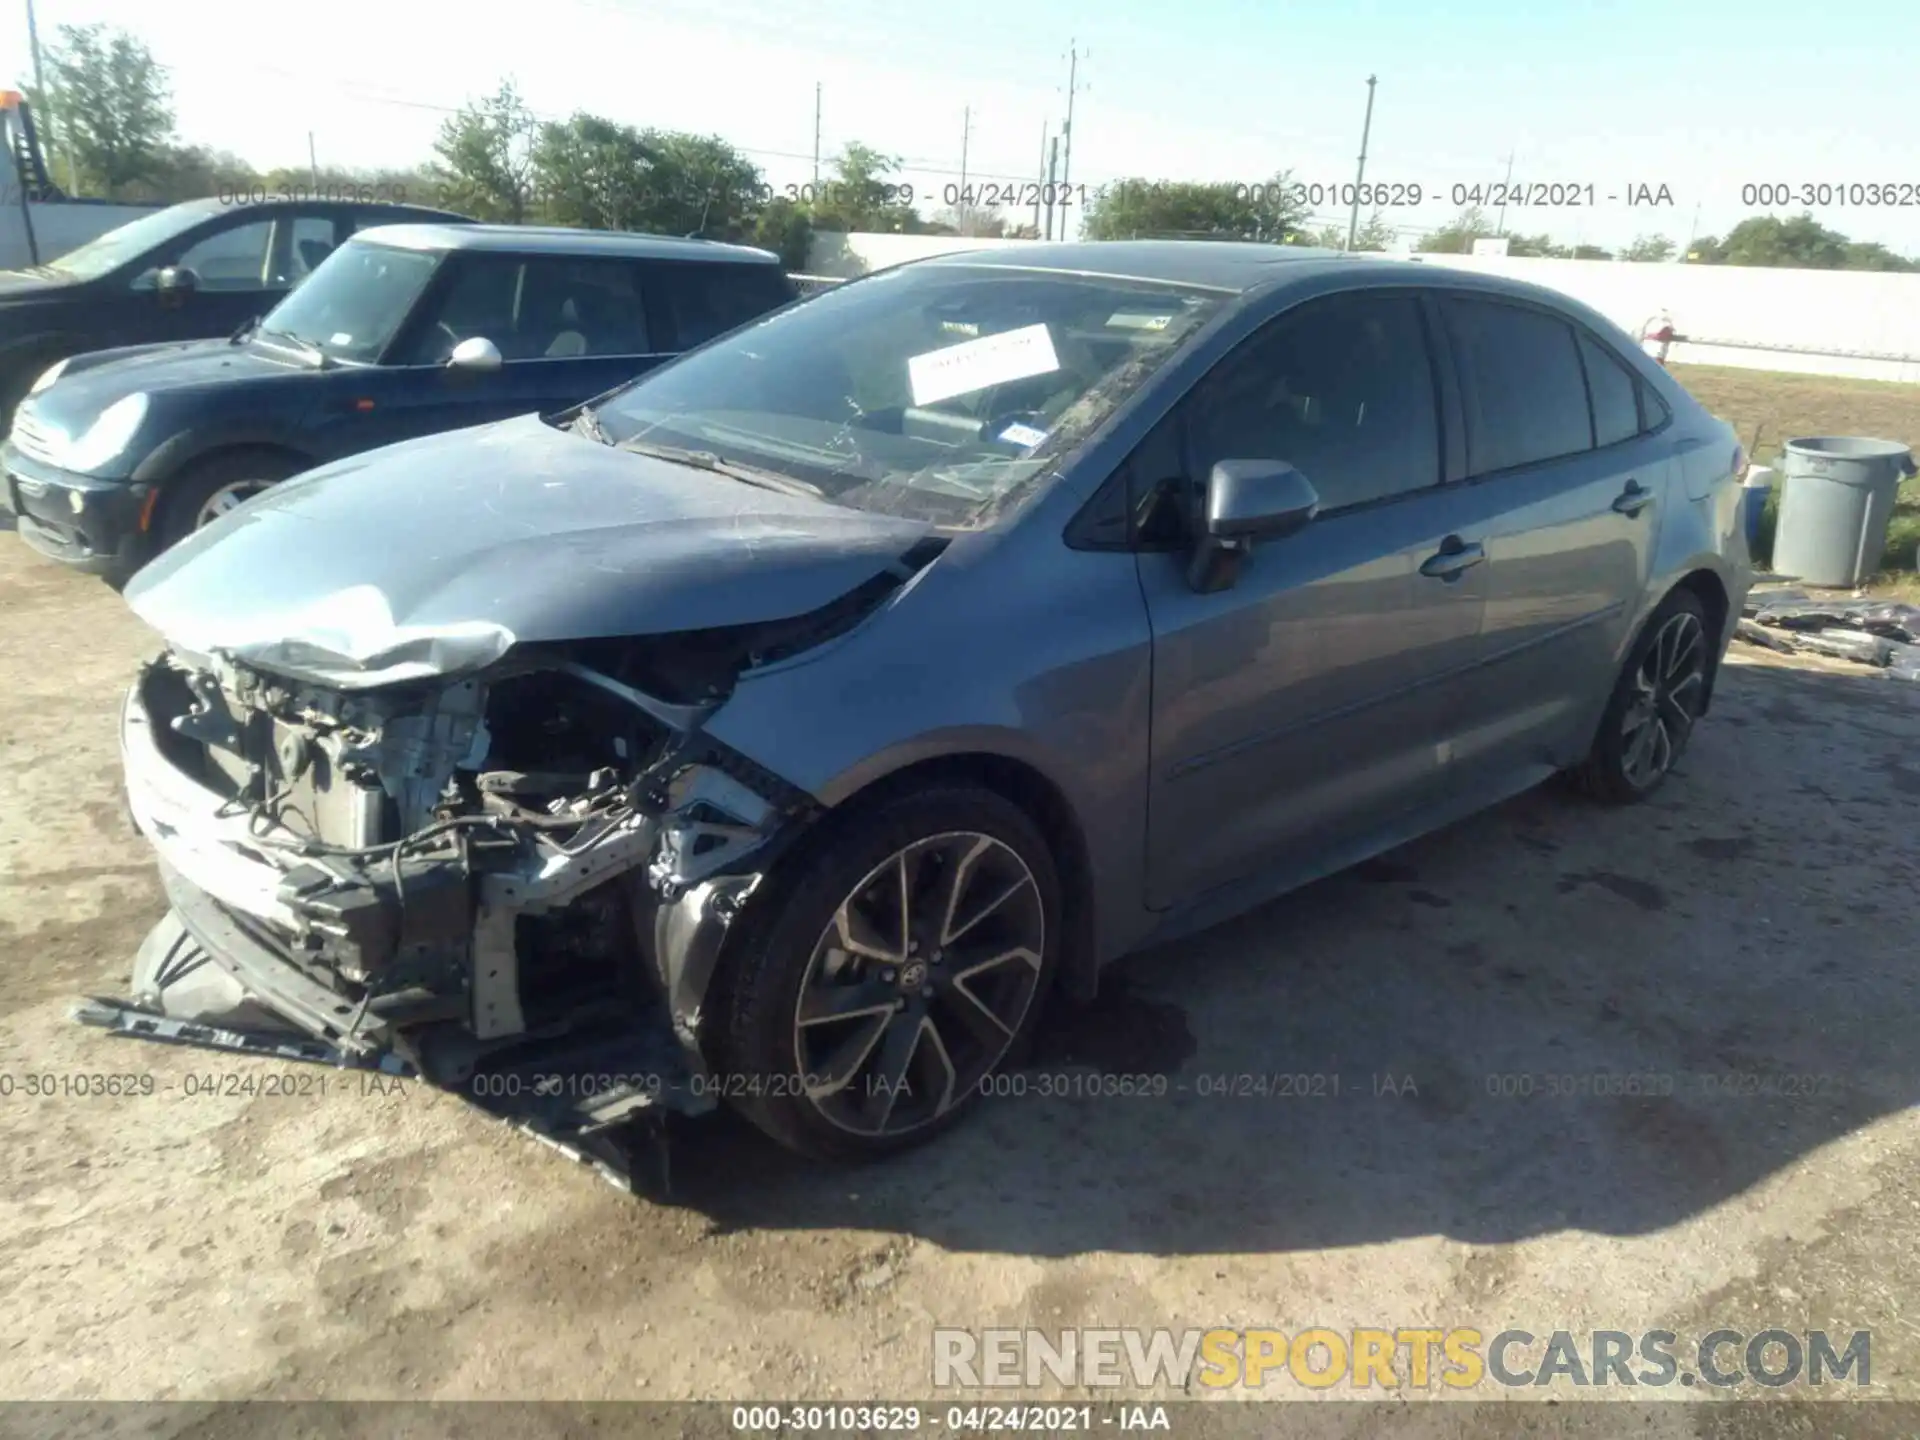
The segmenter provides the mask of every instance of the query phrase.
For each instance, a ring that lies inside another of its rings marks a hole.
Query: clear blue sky
[[[1596,208],[1508,210],[1508,228],[1612,244],[1652,231],[1721,233],[1744,216],[1742,183],[1906,182],[1909,207],[1815,209],[1823,224],[1920,255],[1920,134],[1912,99],[1920,6],[1860,0],[1771,12],[1726,0],[1539,5],[1535,0],[1460,0],[1454,4],[1230,0],[981,0],[941,7],[874,0],[545,0],[534,6],[416,0],[334,0],[311,8],[254,0],[38,0],[43,44],[59,24],[102,21],[138,32],[173,73],[181,137],[234,151],[261,166],[304,163],[311,129],[321,163],[404,165],[425,156],[444,112],[512,75],[536,110],[554,118],[582,108],[629,122],[717,133],[749,151],[776,185],[810,178],[816,81],[823,87],[823,150],[857,139],[909,159],[907,179],[931,191],[958,179],[965,107],[974,113],[967,168],[976,176],[1035,177],[1044,126],[1065,114],[1069,43],[1082,48],[1071,178],[1091,184],[1124,176],[1254,182],[1288,166],[1298,179],[1340,184],[1352,179],[1369,73],[1379,75],[1368,179],[1422,184],[1427,203],[1388,215],[1393,224],[1430,228],[1452,214],[1452,185],[1500,181],[1513,152],[1515,179],[1596,187]],[[23,0],[0,0],[0,70],[29,77]],[[1671,208],[1628,209],[1626,186],[1668,186]]]

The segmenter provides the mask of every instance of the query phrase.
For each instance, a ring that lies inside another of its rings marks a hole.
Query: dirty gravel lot
[[[1920,688],[1740,650],[1682,774],[1650,806],[1610,812],[1543,790],[1192,940],[1127,961],[1101,1004],[1050,1031],[1044,1064],[1169,1073],[1189,1090],[1163,1099],[1001,1100],[937,1148],[855,1173],[803,1168],[723,1120],[680,1135],[667,1199],[635,1200],[450,1097],[410,1086],[372,1095],[337,1077],[326,1097],[186,1095],[188,1077],[296,1070],[108,1038],[66,1019],[78,994],[119,991],[130,955],[162,904],[119,800],[114,706],[149,638],[107,588],[40,562],[0,537],[0,1074],[152,1073],[153,1097],[0,1099],[0,1398],[444,1397],[926,1397],[933,1325],[1480,1326],[1484,1329],[1872,1329],[1874,1393],[1920,1397],[1920,1139],[1915,936],[1920,936]],[[1672,1098],[1494,1099],[1487,1076],[1600,1071],[1671,1074]],[[1340,1074],[1343,1099],[1200,1098],[1193,1077],[1279,1071]],[[1713,1094],[1702,1076],[1826,1076],[1805,1099]],[[1374,1099],[1373,1075],[1416,1090]]]

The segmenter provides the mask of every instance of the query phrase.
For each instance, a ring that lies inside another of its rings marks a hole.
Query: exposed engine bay
[[[748,655],[737,632],[528,646],[474,675],[348,692],[173,648],[144,668],[127,702],[122,741],[133,817],[155,846],[178,931],[151,936],[135,971],[134,1001],[143,1011],[208,1018],[240,1028],[275,1020],[359,1058],[393,1053],[438,1085],[517,1087],[516,1075],[573,1129],[610,1125],[652,1105],[693,1112],[710,1108],[700,1044],[701,1002],[730,922],[785,839],[804,827],[813,801],[701,733],[700,721],[724,700],[739,670],[779,653],[781,636],[762,626]]]

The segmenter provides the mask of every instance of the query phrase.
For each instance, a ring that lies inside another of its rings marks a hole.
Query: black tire
[[[1687,589],[1671,593],[1646,623],[1618,677],[1588,756],[1568,774],[1578,791],[1609,804],[1632,804],[1646,799],[1660,788],[1683,754],[1706,695],[1717,653],[1711,624],[1699,599]],[[1645,715],[1650,702],[1653,709],[1645,752],[1636,744],[1643,732],[1632,723]],[[1691,662],[1688,646],[1697,647],[1697,666]],[[1673,669],[1684,661],[1685,674]],[[1669,653],[1656,654],[1665,645]]]
[[[709,1057],[721,1092],[742,1115],[781,1145],[814,1159],[872,1159],[926,1142],[955,1123],[978,1101],[983,1080],[1025,1058],[1057,966],[1063,924],[1059,874],[1041,830],[1018,806],[991,791],[943,782],[935,788],[897,793],[845,816],[831,816],[779,866],[744,912],[709,997]],[[881,891],[862,887],[907,852],[917,879],[930,875],[929,887],[958,875],[960,894],[926,892],[916,918],[946,907],[944,925],[977,910],[961,927],[972,934],[923,949],[918,981],[910,981],[912,961],[894,968],[828,944],[841,911]],[[911,1000],[893,999],[901,1015],[801,1020],[803,986],[809,999],[923,983]],[[804,1078],[803,1043],[817,1075],[838,1073],[819,1062],[822,1051],[838,1058],[857,1051],[869,1023],[880,1027],[866,1044],[875,1072],[854,1061],[859,1078],[816,1100]],[[898,1073],[912,1076],[903,1111],[873,1090],[874,1073],[904,1050]],[[992,1042],[1005,1046],[992,1060],[977,1016],[993,1008],[974,994],[995,986],[1008,999],[1004,1012],[992,1013]],[[981,956],[1004,945],[1008,954],[1038,955],[1038,963],[993,961],[993,973],[975,981]],[[1037,907],[1038,943],[1002,939],[1031,921]],[[848,1127],[870,1121],[867,1109],[888,1111],[874,1134]],[[846,972],[831,979],[826,972],[837,953]],[[1033,883],[1029,896],[1009,853]],[[974,1024],[958,1024],[962,1001]],[[896,1027],[913,1038],[895,1047]],[[954,947],[943,971],[941,945]],[[1015,1020],[1016,989],[1026,996]],[[1000,906],[983,903],[1005,889]],[[932,1023],[932,1042],[916,1026]]]
[[[155,553],[180,542],[201,526],[204,510],[212,498],[236,486],[255,482],[261,486],[273,485],[297,472],[300,466],[292,457],[262,450],[236,450],[208,457],[166,483],[155,528]]]

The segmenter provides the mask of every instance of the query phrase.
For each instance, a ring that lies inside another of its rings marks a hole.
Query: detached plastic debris
[[[1815,600],[1801,590],[1783,589],[1750,594],[1736,628],[1736,638],[1777,651],[1814,653],[1869,664],[1901,679],[1920,680],[1920,606],[1903,602],[1865,599]]]

